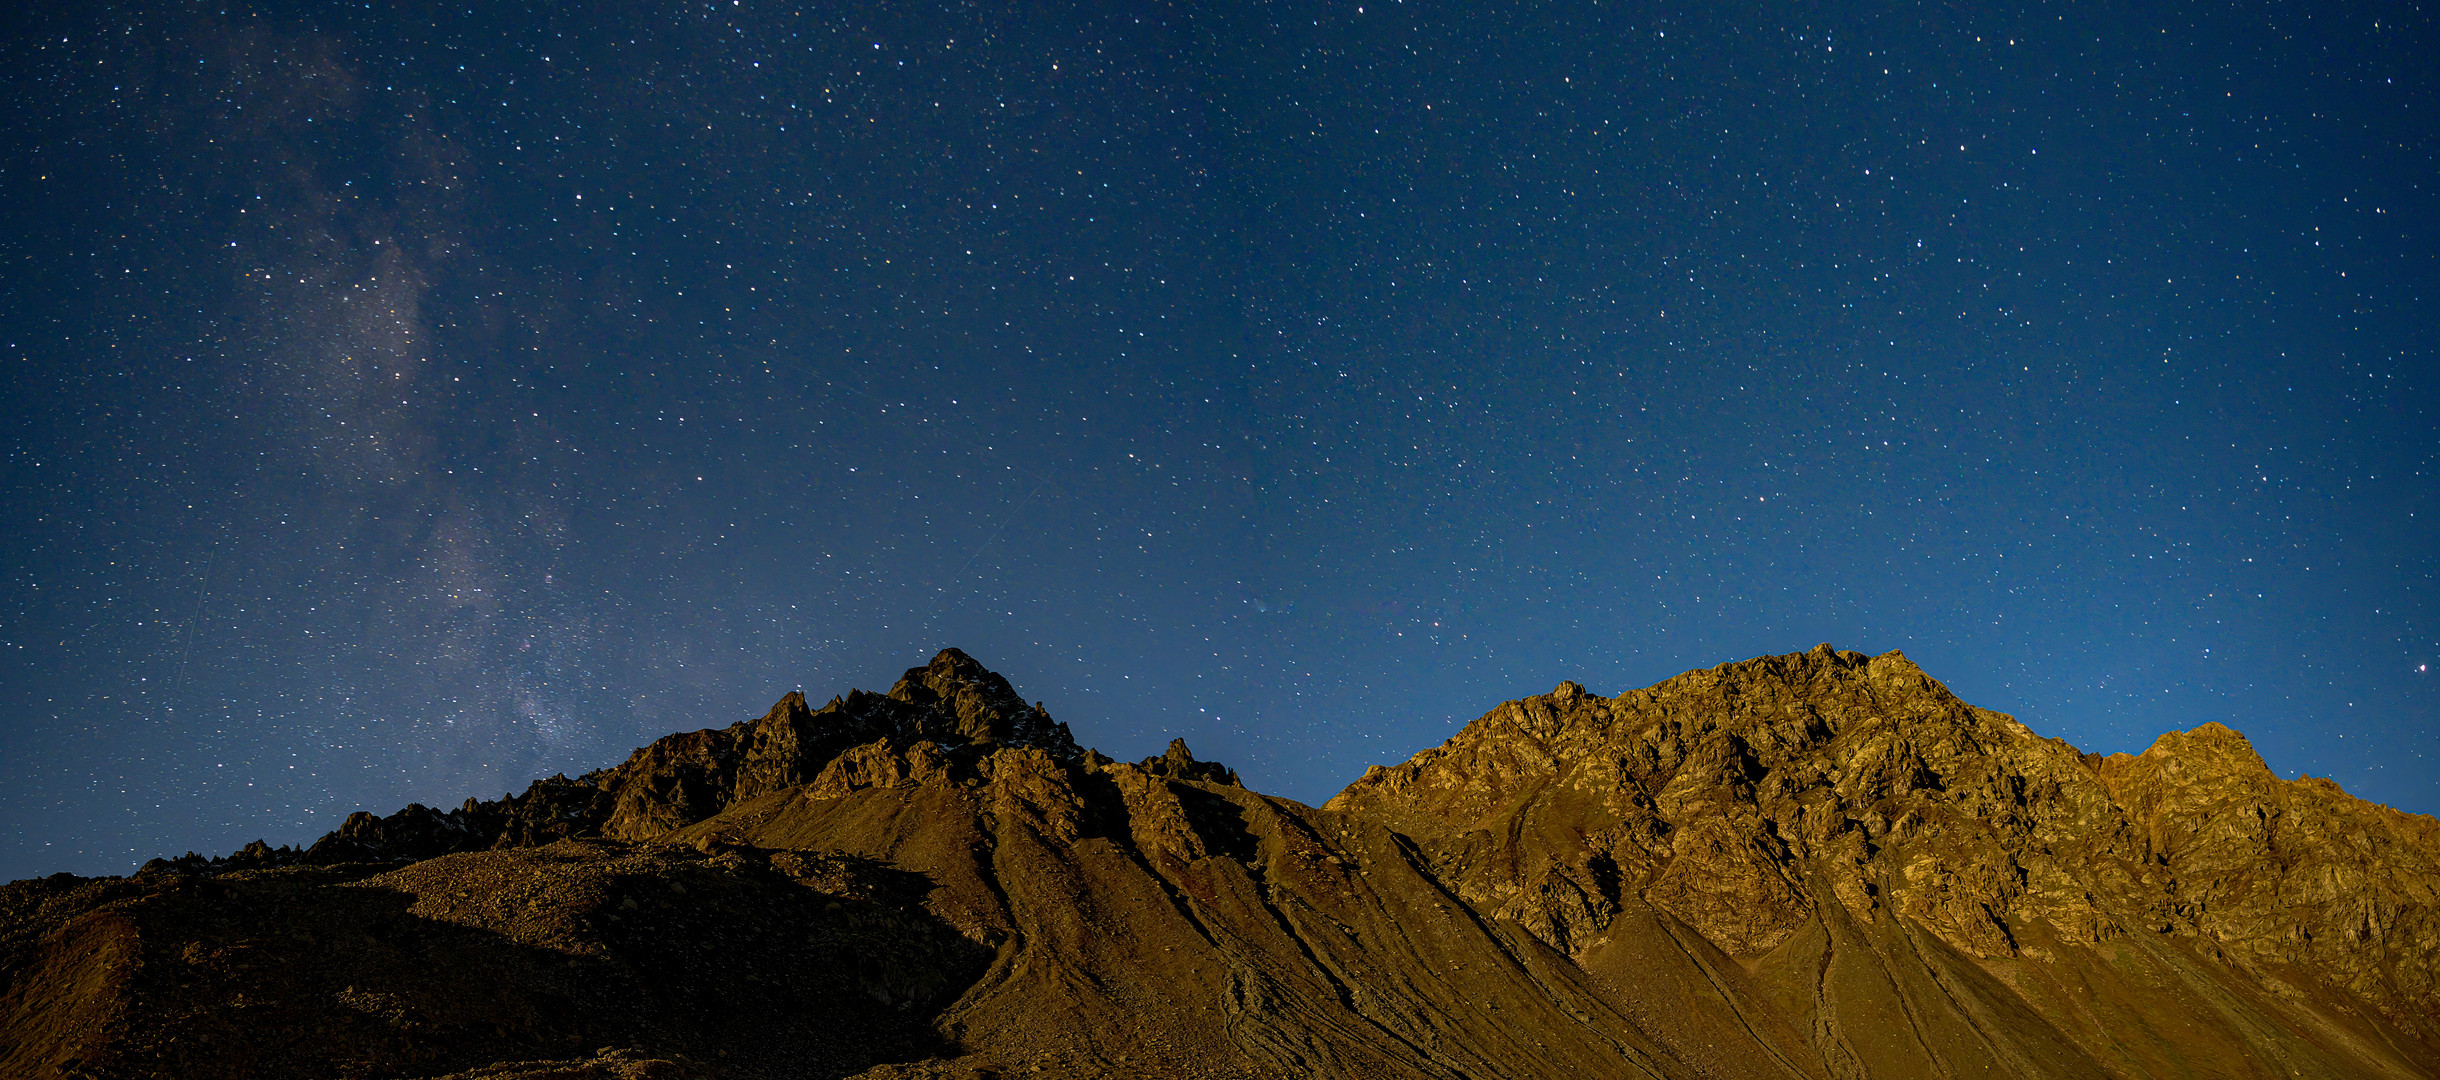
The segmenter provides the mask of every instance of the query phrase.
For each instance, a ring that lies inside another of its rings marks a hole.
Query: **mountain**
[[[1066,728],[966,655],[950,649],[879,696],[856,691],[816,709],[793,693],[756,721],[662,738],[616,767],[453,810],[357,816],[310,847],[156,861],[128,878],[45,877],[0,889],[0,1076],[640,1078],[1162,1076],[1821,1078],[2108,1077],[2440,1077],[2440,821],[2358,801],[2325,780],[2281,781],[2238,734],[2215,724],[2163,737],[2143,754],[2095,757],[1960,700],[1897,653],[1871,657],[1824,647],[1698,671],[1608,699],[1575,685],[1501,705],[1439,747],[1368,773],[1320,808],[1255,793],[1184,746],[1129,764],[1078,748]]]

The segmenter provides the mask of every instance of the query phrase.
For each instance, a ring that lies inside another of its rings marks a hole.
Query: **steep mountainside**
[[[1606,700],[1575,687],[1501,706],[1440,747],[1368,775],[1320,809],[1254,793],[1175,743],[1166,756],[1125,764],[1077,748],[1064,727],[954,649],[877,695],[854,692],[817,710],[792,694],[760,720],[664,738],[614,768],[455,810],[357,816],[313,846],[154,862],[129,879],[44,878],[0,887],[0,1076],[712,1077],[1113,1076],[1256,1077],[2440,1077],[2440,822],[2358,802],[2324,781],[2279,781],[2236,734],[2214,725],[2165,737],[2142,756],[2093,757],[1958,700],[1896,653],[1873,658],[1824,648],[1699,671]]]
[[[2440,822],[2351,799],[2327,780],[2280,781],[2237,733],[2215,724],[2161,738],[2141,756],[2094,757],[1959,700],[1897,653],[1872,658],[1822,648],[1724,666],[1604,700],[1566,683],[1551,695],[1507,704],[1411,762],[1371,772],[1326,806],[1414,836],[1436,875],[1472,906],[1524,926],[1592,971],[1632,980],[1657,917],[1689,927],[1738,960],[1838,1075],[2079,1074],[2145,1076],[2429,1075],[2440,1054]]]

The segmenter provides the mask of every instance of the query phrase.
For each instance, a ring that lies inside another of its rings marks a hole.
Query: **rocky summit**
[[[879,696],[857,691],[817,708],[792,693],[761,718],[661,739],[614,767],[490,802],[355,817],[311,846],[155,861],[128,878],[53,876],[0,887],[0,1076],[248,1078],[1313,1077],[1519,1078],[2440,1077],[2440,821],[2358,801],[2324,779],[2280,780],[2237,733],[2215,724],[2164,736],[2141,755],[2094,756],[1960,700],[1898,653],[1870,656],[1824,647],[1702,670],[1606,699],[1575,684],[1499,706],[1440,746],[1365,775],[1320,808],[1255,793],[1184,746],[1129,764],[1078,747],[1066,728],[966,655],[950,649]]]

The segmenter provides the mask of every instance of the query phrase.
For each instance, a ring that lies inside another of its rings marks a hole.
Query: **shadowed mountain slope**
[[[0,1074],[15,1076],[718,1077],[868,1076],[1495,1077],[2438,1076],[2440,823],[2356,801],[2325,781],[2282,782],[2224,727],[2167,736],[2142,756],[2093,757],[1958,700],[1896,653],[1873,658],[1824,648],[1699,671],[1606,700],[1574,686],[1501,706],[1438,748],[1368,774],[1320,809],[1257,794],[1184,748],[1131,764],[1078,749],[1063,726],[955,649],[878,695],[854,692],[817,710],[792,693],[760,720],[663,738],[614,768],[455,810],[357,816],[310,848],[156,862],[130,879],[39,878],[0,889]]]

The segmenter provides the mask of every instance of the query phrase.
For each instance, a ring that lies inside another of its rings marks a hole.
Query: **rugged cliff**
[[[2279,781],[2237,734],[2215,725],[2164,737],[2144,755],[2097,758],[1960,701],[1896,653],[1873,658],[1824,648],[1701,671],[1605,700],[1574,686],[1501,706],[1440,747],[1367,775],[1321,809],[1256,794],[1175,743],[1165,756],[1124,764],[1076,747],[1065,728],[954,649],[878,696],[855,691],[817,710],[792,694],[761,719],[662,739],[614,768],[453,810],[358,816],[312,847],[156,862],[129,879],[40,878],[0,890],[0,1074],[34,1076],[889,1077],[893,1076],[1490,1077],[2439,1076],[2440,822],[2358,802],[2324,781]]]
[[[1654,918],[1687,927],[1738,960],[1839,1075],[2084,1072],[2094,1075],[2426,1075],[2440,1048],[2440,822],[2351,799],[2327,780],[2280,781],[2237,733],[2215,724],[2163,737],[2141,756],[2094,757],[1957,698],[1896,652],[1872,658],[1829,648],[1726,665],[1604,700],[1573,685],[1498,708],[1440,747],[1367,775],[1327,805],[1414,836],[1436,874],[1471,905],[1517,923],[1593,971],[1633,980]]]

